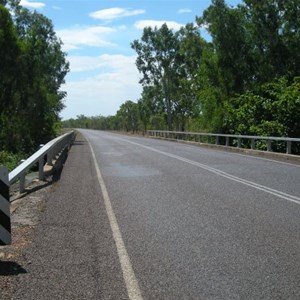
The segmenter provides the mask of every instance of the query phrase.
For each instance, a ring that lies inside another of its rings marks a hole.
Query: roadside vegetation
[[[61,127],[87,128],[133,132],[151,129],[160,129],[274,136],[300,137],[300,0],[245,0],[236,7],[230,7],[222,0],[212,0],[211,4],[201,15],[177,31],[171,29],[165,24],[159,28],[145,28],[140,39],[132,41],[131,46],[137,56],[136,65],[141,75],[140,83],[143,88],[140,99],[126,99],[114,116],[106,116],[98,115],[91,117],[80,115],[75,119],[60,121],[59,114],[64,107],[64,99],[66,95],[60,88],[70,67],[61,48],[62,43],[55,34],[51,20],[35,11],[33,12],[19,5],[20,0],[0,0],[0,165],[9,165],[12,169],[20,157],[25,157],[36,150],[41,143],[45,143],[57,135]],[[212,38],[209,42],[200,35],[200,28],[206,28]]]
[[[132,42],[131,46],[137,54],[136,65],[141,75],[140,85],[144,88],[140,100],[129,99],[122,104],[114,116],[97,116],[89,117],[82,115],[63,122],[64,127],[77,127],[107,130],[142,131],[149,129],[214,132],[223,133],[276,136],[300,137],[300,4],[299,0],[266,0],[262,1],[246,0],[236,7],[229,7],[224,0],[213,0],[210,6],[203,12],[202,16],[196,17],[196,23],[191,23],[177,31],[169,29],[166,24],[159,28],[145,28],[140,39]],[[199,27],[206,28],[212,39],[208,42],[200,36]]]
[[[20,1],[10,0],[0,0],[0,165],[5,165],[12,169],[19,163],[19,159],[27,156],[38,149],[39,144],[47,142],[56,135],[61,126],[59,113],[64,107],[63,100],[66,94],[59,90],[69,69],[69,65],[61,48],[61,41],[57,38],[51,21],[41,14],[30,11],[19,5]]]

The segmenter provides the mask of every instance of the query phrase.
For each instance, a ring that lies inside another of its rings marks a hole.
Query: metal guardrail
[[[12,171],[9,174],[9,184],[13,183],[19,179],[20,183],[20,192],[24,192],[25,188],[25,175],[29,168],[38,163],[39,175],[39,180],[44,180],[44,170],[45,156],[47,157],[46,160],[47,164],[51,166],[53,165],[53,160],[67,148],[73,141],[75,137],[75,133],[76,132],[72,131],[67,133],[52,140],[46,144],[41,146],[41,148]]]
[[[190,132],[170,131],[152,130],[148,130],[148,136],[159,137],[170,139],[182,140],[190,138],[190,140],[194,140],[196,142],[203,143],[203,137],[207,137],[209,138],[213,137],[216,145],[222,145],[219,138],[225,138],[224,146],[230,146],[230,139],[234,140],[237,148],[242,148],[242,140],[251,140],[251,149],[254,150],[256,149],[256,141],[260,140],[266,142],[267,151],[272,151],[272,142],[277,141],[281,141],[286,143],[286,154],[292,154],[292,142],[300,142],[300,138],[276,137],[258,136],[242,135],[222,134],[206,133]]]

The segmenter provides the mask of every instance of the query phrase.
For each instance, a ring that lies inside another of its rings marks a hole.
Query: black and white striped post
[[[11,231],[10,210],[9,192],[9,188],[8,171],[6,167],[5,167],[0,166],[0,246],[7,245],[11,244]]]

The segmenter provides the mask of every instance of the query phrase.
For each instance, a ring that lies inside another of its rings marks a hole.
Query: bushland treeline
[[[183,130],[241,134],[300,137],[300,131],[300,41],[300,0],[246,0],[236,7],[230,7],[222,0],[213,0],[210,6],[203,12],[202,16],[196,17],[196,23],[191,23],[177,31],[169,29],[166,24],[159,28],[145,28],[140,39],[132,42],[131,46],[137,53],[136,65],[140,73],[143,90],[141,98],[136,101],[126,100],[114,116],[101,116],[87,117],[81,114],[75,119],[64,121],[64,126],[100,129],[135,131],[139,130],[156,129]],[[205,28],[211,36],[211,41],[207,41],[201,37],[199,28]]]
[[[38,145],[46,142],[57,134],[57,130],[61,125],[59,115],[64,106],[63,101],[65,93],[59,90],[69,69],[69,65],[61,48],[61,41],[57,38],[51,21],[41,14],[30,11],[19,5],[19,0],[0,0],[0,163],[7,162],[8,158],[21,153],[26,154],[37,150]]]

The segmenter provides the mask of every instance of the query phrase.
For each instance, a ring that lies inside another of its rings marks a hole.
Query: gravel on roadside
[[[47,197],[49,190],[55,183],[52,178],[52,175],[44,181],[40,181],[34,178],[26,189],[25,193],[21,194],[17,192],[18,188],[14,186],[10,189],[11,215],[11,224],[12,244],[7,246],[0,247],[0,299],[3,300],[11,299],[14,291],[17,276],[22,273],[26,273],[26,266],[32,263],[26,258],[25,251],[31,244],[34,229],[38,224],[41,218],[42,214],[46,207]]]

